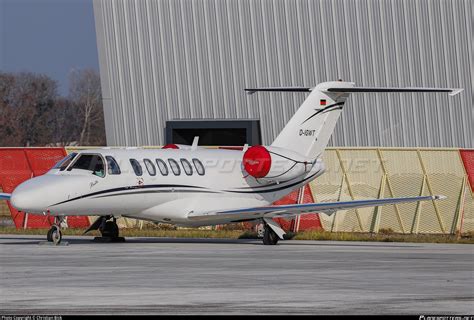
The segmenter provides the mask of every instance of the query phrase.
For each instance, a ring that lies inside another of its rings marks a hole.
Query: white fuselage
[[[122,216],[187,226],[196,226],[202,223],[188,220],[188,213],[266,206],[272,203],[312,180],[324,172],[324,166],[321,160],[314,161],[306,172],[300,176],[290,180],[277,182],[260,180],[248,175],[242,167],[243,151],[235,150],[198,148],[193,150],[171,149],[140,149],[98,149],[81,151],[79,155],[90,154],[99,155],[107,164],[106,157],[113,157],[120,167],[120,174],[111,174],[109,164],[104,167],[105,175],[99,176],[88,170],[69,168],[61,170],[55,167],[42,176],[31,179],[18,186],[13,193],[11,200],[14,207],[22,211],[32,213],[70,216],[75,215],[105,215]],[[138,160],[143,174],[138,176],[133,169],[130,159]],[[173,159],[178,163],[180,173],[176,174],[171,170],[169,159]],[[167,166],[168,174],[164,175],[157,164],[157,159],[163,160]],[[206,225],[233,222],[217,217],[215,221],[206,221]],[[199,173],[192,159],[197,159],[204,166],[204,172]],[[186,159],[191,165],[192,172],[186,172],[181,159]],[[148,170],[144,159],[149,159],[153,164],[154,169]]]

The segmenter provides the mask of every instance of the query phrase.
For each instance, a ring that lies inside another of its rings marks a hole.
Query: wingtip
[[[447,95],[452,96],[454,96],[458,94],[464,90],[463,88],[455,88]]]
[[[443,195],[436,195],[432,196],[432,199],[435,200],[442,200],[447,199],[447,196]]]

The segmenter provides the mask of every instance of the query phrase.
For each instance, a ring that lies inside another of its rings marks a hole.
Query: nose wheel
[[[51,227],[47,233],[47,241],[50,242],[55,243],[53,244],[58,245],[61,243],[62,239],[61,224],[64,220],[64,217],[56,217],[55,222],[55,224]]]
[[[50,231],[51,231],[51,240],[55,245],[59,245],[61,243],[62,239],[62,233],[59,227],[57,226],[53,226]]]

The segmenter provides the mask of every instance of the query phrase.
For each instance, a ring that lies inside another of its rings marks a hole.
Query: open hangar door
[[[171,120],[166,122],[165,137],[166,135],[166,144],[180,144],[191,145],[195,136],[199,136],[199,145],[204,146],[242,146],[246,144],[253,145],[261,144],[261,137],[260,122],[258,119],[234,120],[206,120]]]

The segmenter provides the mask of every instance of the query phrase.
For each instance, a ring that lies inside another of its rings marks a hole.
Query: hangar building
[[[251,131],[260,125],[262,143],[270,143],[306,97],[301,93],[265,93],[248,96],[242,90],[247,87],[276,86],[311,86],[324,81],[342,79],[366,86],[398,86],[463,87],[465,92],[451,99],[446,94],[358,94],[351,97],[331,141],[332,146],[474,147],[473,105],[474,61],[474,40],[472,33],[474,3],[470,0],[397,1],[287,0],[93,0],[106,124],[107,143],[112,146],[160,145],[179,139],[187,139],[201,129],[212,128],[217,131],[207,144],[222,144],[222,128],[235,129],[233,135],[252,143],[260,139],[260,132]],[[227,121],[197,121],[201,119],[210,120],[223,119]]]

